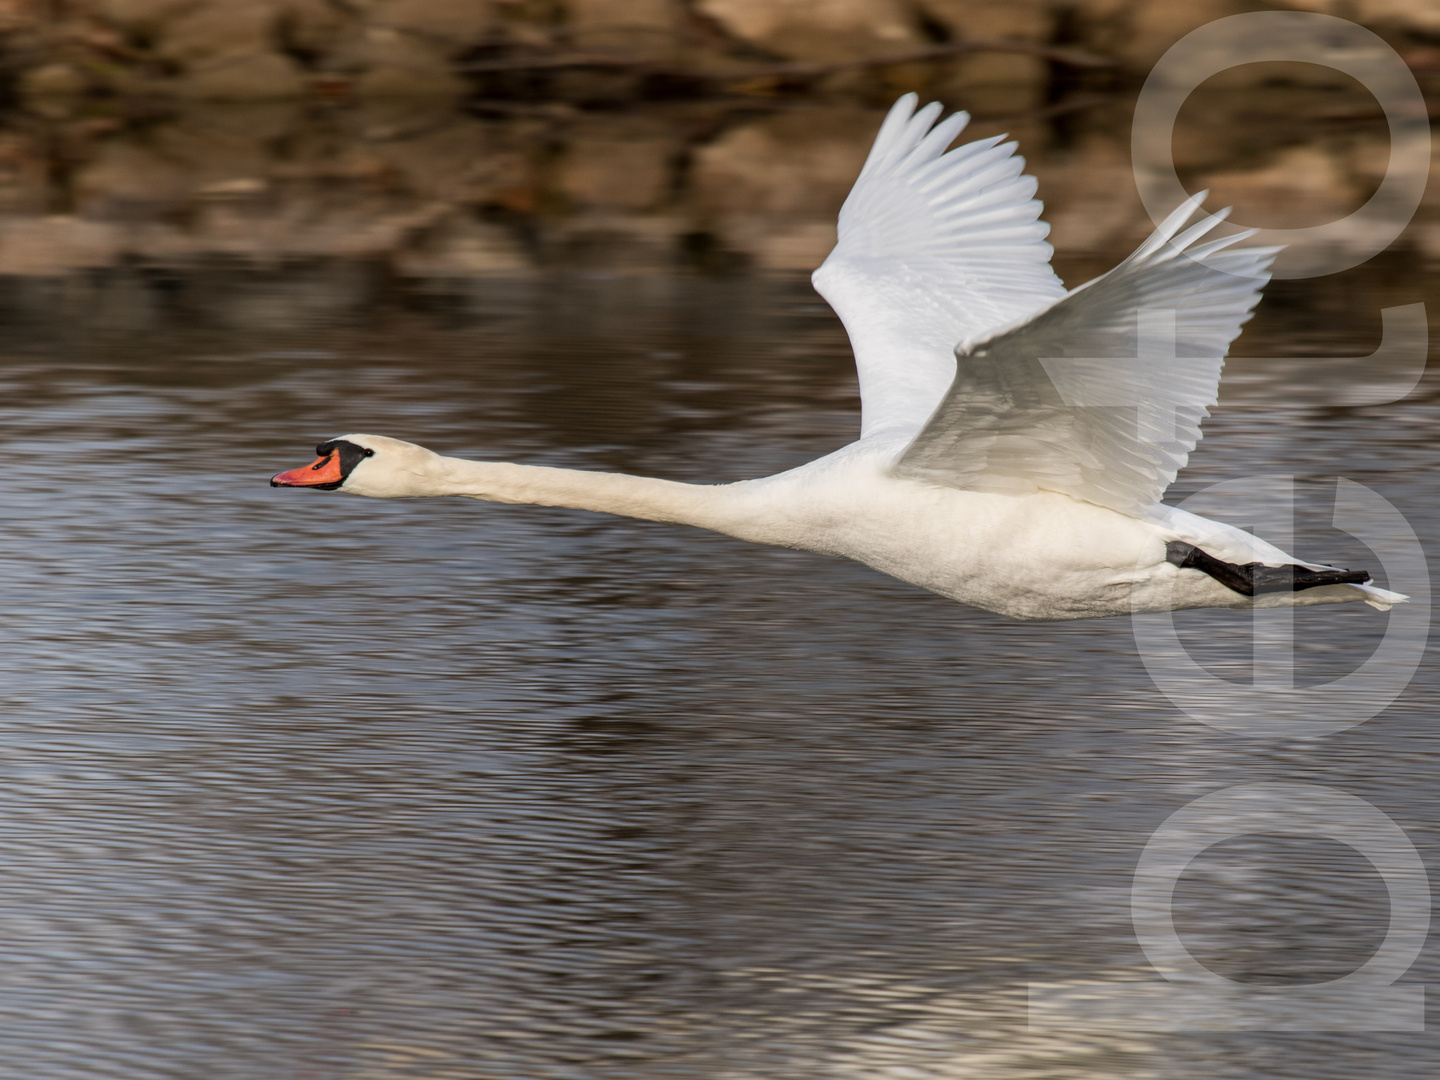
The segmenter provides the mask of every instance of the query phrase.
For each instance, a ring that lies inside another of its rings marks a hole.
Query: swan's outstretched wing
[[[882,431],[917,432],[943,397],[955,373],[954,347],[962,340],[1011,323],[1063,295],[1063,286],[1050,268],[1051,247],[1043,240],[1049,227],[1040,221],[1034,178],[1020,175],[1025,163],[1000,136],[944,151],[970,120],[967,113],[956,113],[936,125],[942,106],[935,102],[916,113],[917,96],[909,93],[895,104],[881,127],[867,161],[839,216],[837,245],[813,276],[814,285],[844,322],[855,352],[863,402],[862,437]]]
[[[1215,401],[1224,354],[1257,301],[1277,248],[1224,249],[1249,233],[1190,247],[1225,216],[1216,213],[1176,236],[1198,206],[1198,197],[1181,206],[1135,253],[1110,272],[1070,292],[1041,313],[1008,330],[957,346],[957,375],[944,400],[901,457],[896,472],[965,489],[1002,492],[1057,491],[1126,513],[1138,515],[1158,502],[1200,437],[1199,424]]]

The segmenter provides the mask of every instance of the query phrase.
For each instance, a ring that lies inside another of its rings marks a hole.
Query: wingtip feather
[[[890,155],[894,146],[900,139],[914,114],[919,102],[918,94],[912,92],[903,95],[892,105],[878,131],[862,170],[862,175]]]
[[[1132,258],[1143,259],[1159,250],[1171,241],[1189,219],[1194,215],[1210,192],[1205,189],[1186,199],[1167,216],[1134,254]]]

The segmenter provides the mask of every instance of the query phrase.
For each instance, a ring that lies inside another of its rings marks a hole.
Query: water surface
[[[19,299],[0,361],[0,428],[6,462],[0,758],[0,1046],[10,1075],[32,1078],[539,1078],[1414,1077],[1434,1069],[1433,1034],[1031,1034],[1024,1006],[1031,981],[1155,979],[1129,923],[1130,878],[1147,839],[1171,813],[1202,794],[1258,779],[1319,783],[1365,798],[1397,821],[1427,858],[1440,837],[1432,669],[1369,724],[1321,740],[1246,740],[1196,724],[1158,694],[1139,660],[1128,619],[1025,625],[955,604],[851,564],[670,526],[560,510],[432,500],[382,502],[267,488],[269,474],[308,461],[311,444],[349,430],[394,434],[448,453],[719,482],[786,469],[853,438],[858,400],[843,332],[802,279],[555,275],[525,284],[485,281],[335,310],[305,302],[293,278],[224,280],[164,286],[114,275],[74,285],[66,317],[25,321]],[[1230,979],[1285,985],[1339,977],[1374,952],[1388,925],[1385,885],[1359,853],[1324,839],[1247,837],[1200,856],[1178,887],[1175,921],[1193,954]],[[1301,554],[1367,564],[1367,553],[1326,524],[1337,475],[1369,485],[1399,507],[1427,543],[1440,535],[1434,439],[1440,404],[1428,383],[1402,403],[1347,410],[1251,401],[1218,412],[1175,494],[1240,476],[1295,475]],[[1376,346],[1379,307],[1424,298],[1426,278],[1393,269],[1352,271],[1342,286],[1279,286],[1237,353],[1362,355]],[[1335,678],[1372,652],[1388,616],[1347,606],[1298,613],[1300,678]],[[1197,655],[1229,679],[1249,648],[1248,615],[1198,612],[1178,620]],[[1406,981],[1440,983],[1428,949]]]

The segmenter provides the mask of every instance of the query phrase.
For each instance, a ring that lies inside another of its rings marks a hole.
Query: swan
[[[1369,574],[1300,561],[1250,533],[1161,504],[1160,499],[1200,437],[1200,423],[1216,399],[1223,357],[1259,298],[1277,248],[1231,248],[1250,233],[1197,243],[1226,216],[1224,210],[1190,225],[1204,195],[1190,198],[1117,268],[1067,293],[1053,270],[1035,182],[1003,135],[948,149],[970,118],[906,94],[891,108],[839,216],[837,244],[811,279],[848,330],[857,364],[862,400],[860,439],[804,466],[764,478],[711,487],[629,475],[455,459],[395,438],[355,433],[319,444],[315,463],[274,475],[271,485],[335,490],[375,498],[460,496],[491,502],[569,507],[706,528],[751,541],[846,557],[941,595],[1018,620],[1056,620],[1203,607],[1292,606],[1361,601],[1383,610],[1408,598],[1371,585]]]

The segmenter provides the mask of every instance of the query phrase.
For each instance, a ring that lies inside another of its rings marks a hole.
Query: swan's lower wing
[[[1200,437],[1200,424],[1216,399],[1223,357],[1257,301],[1276,248],[1224,249],[1243,235],[1190,247],[1223,217],[1216,214],[1178,236],[1174,235],[1195,210],[1194,200],[1176,212],[1140,249],[1111,272],[1073,291],[1022,324],[957,348],[957,374],[944,400],[898,461],[898,473],[970,490],[1022,493],[1048,489],[1134,515],[1157,503]]]

